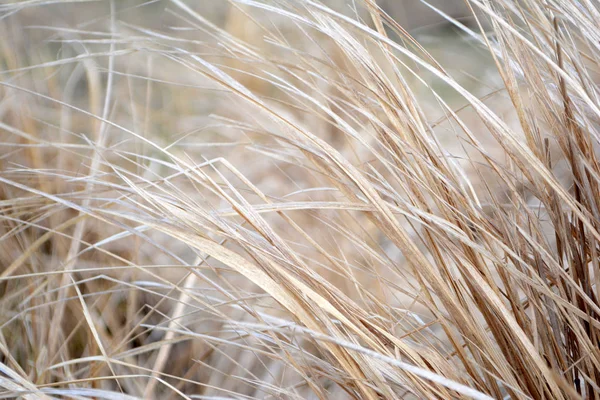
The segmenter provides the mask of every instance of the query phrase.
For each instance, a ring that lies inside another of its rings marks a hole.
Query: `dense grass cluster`
[[[29,0],[0,2],[0,398],[154,399],[428,399],[600,399],[600,4],[594,0],[468,0],[472,18],[455,19],[432,6],[429,10],[447,21],[436,33],[409,32],[373,0],[85,1]]]

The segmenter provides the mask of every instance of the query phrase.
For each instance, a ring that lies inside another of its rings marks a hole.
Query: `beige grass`
[[[600,7],[592,0],[468,0],[474,16],[468,26],[451,18],[441,30],[411,34],[370,1],[259,0],[197,2],[173,0],[142,2],[26,1],[0,4],[0,266],[0,397],[7,398],[392,399],[429,398],[600,399],[600,201],[599,126]]]

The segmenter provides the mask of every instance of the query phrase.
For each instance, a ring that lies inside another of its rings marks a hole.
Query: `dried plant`
[[[1,264],[0,387],[2,398],[319,399],[471,398],[476,399],[600,399],[600,164],[597,157],[600,134],[600,5],[592,0],[467,0],[472,16],[469,23],[428,7],[448,22],[441,35],[411,34],[374,1],[273,0],[102,2],[31,0],[0,4],[0,260]]]

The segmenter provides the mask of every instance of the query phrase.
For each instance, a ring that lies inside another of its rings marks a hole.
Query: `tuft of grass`
[[[314,0],[113,1],[8,1],[0,9],[0,398],[311,399],[600,399],[600,92],[600,7],[592,0],[468,0],[469,24],[423,1],[424,7],[447,23],[434,33],[421,30],[411,34],[373,0],[321,2]]]

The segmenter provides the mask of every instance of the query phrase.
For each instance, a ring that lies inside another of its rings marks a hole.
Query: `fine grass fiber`
[[[374,0],[183,0],[119,1],[13,0],[0,3],[0,398],[49,399],[600,399],[600,4],[594,0],[465,0],[471,17],[461,18],[424,1],[420,7],[445,22],[426,29],[405,29],[394,16],[394,7]]]

